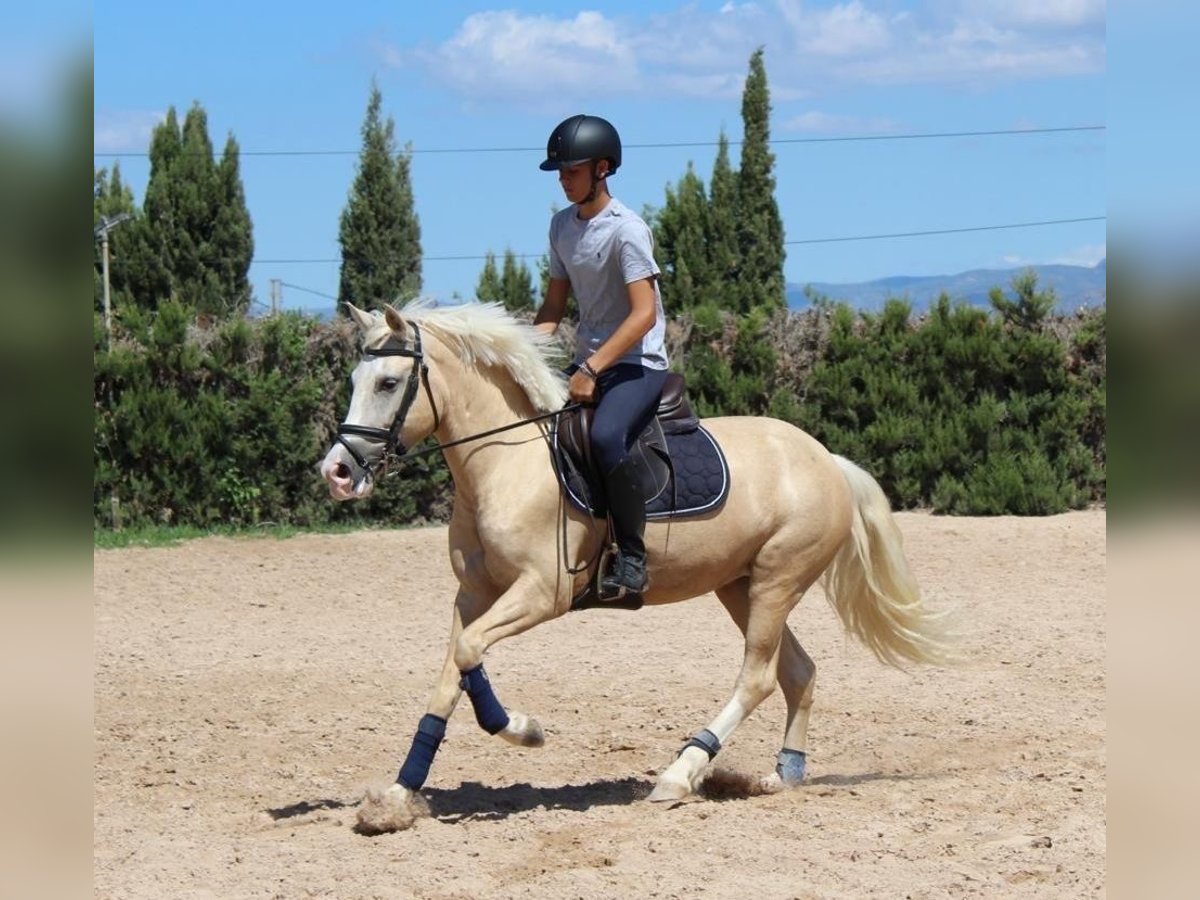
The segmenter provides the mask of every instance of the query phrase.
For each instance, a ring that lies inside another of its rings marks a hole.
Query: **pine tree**
[[[363,145],[349,199],[340,219],[339,237],[342,253],[339,299],[368,309],[418,296],[421,289],[421,255],[419,222],[415,211],[410,176],[411,151],[396,152],[393,118],[381,119],[382,98],[378,86],[372,81],[370,97],[361,131]]]
[[[737,308],[744,313],[761,308],[770,312],[787,307],[783,271],[784,256],[782,224],[774,194],[775,182],[773,171],[774,156],[769,149],[769,92],[763,59],[763,48],[758,48],[751,57],[743,93],[742,108],[744,135],[738,179],[738,236],[741,265]]]

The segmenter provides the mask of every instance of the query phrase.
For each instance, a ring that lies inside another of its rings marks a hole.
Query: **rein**
[[[571,403],[558,410],[526,418],[476,434],[433,446],[419,451],[406,451],[398,456],[399,460],[414,458],[435,453],[450,447],[477,440],[520,427],[524,425],[560,416],[580,408],[583,404]]]
[[[384,347],[363,352],[366,357],[400,356],[414,359],[401,403],[390,428],[386,429],[344,423],[339,425],[335,440],[343,445],[360,467],[369,472],[376,468],[344,436],[360,437],[385,446],[378,465],[388,453],[394,454],[398,461],[429,455],[451,447],[481,439],[532,423],[560,416],[580,408],[581,404],[571,403],[558,410],[537,415],[482,432],[417,451],[406,449],[399,438],[420,386],[424,386],[434,417],[434,432],[440,425],[440,418],[429,383],[428,370],[424,357],[419,326],[413,321],[414,338],[412,346]]]

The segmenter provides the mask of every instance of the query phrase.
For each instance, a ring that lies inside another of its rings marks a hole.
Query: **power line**
[[[1107,216],[1094,216],[975,226],[860,235],[811,238],[784,241],[785,246],[890,239],[1038,227],[1091,222],[1106,221]],[[342,257],[332,258],[280,258],[254,259],[254,264],[330,264],[343,262]],[[475,261],[486,260],[489,254],[465,254],[461,255],[430,255],[421,257],[423,262],[462,261]],[[512,254],[517,259],[529,259],[543,257],[543,253]],[[306,289],[283,282],[287,286],[302,290]]]
[[[1035,227],[1086,222],[1105,221],[1107,216],[1086,217],[1018,223],[906,232],[851,236],[818,238],[784,241],[784,245],[796,245],[901,238],[932,235],[939,235]]]
[[[1107,125],[1060,126],[1059,127],[932,132],[771,139],[768,144],[775,145],[863,142],[1003,136],[1015,136],[1106,131]],[[545,147],[467,147],[463,148],[412,148],[406,151],[415,155],[475,154],[482,153],[542,153]],[[312,157],[361,155],[361,148],[357,150],[239,150],[239,157]],[[625,149],[656,149],[710,147],[718,146],[718,141],[627,143]],[[148,157],[149,151],[94,152],[94,157],[115,158],[133,158]],[[729,146],[739,146],[745,142],[738,140],[729,140]]]
[[[284,281],[279,281],[282,286],[327,299],[337,301],[338,298],[328,294]]]

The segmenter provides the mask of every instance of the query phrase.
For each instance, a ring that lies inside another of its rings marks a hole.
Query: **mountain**
[[[1103,306],[1106,302],[1106,260],[1102,259],[1095,266],[1047,265],[1001,269],[977,269],[953,275],[935,276],[892,276],[862,283],[810,283],[811,289],[837,302],[846,302],[856,309],[871,311],[881,310],[887,300],[892,298],[909,300],[915,312],[923,312],[944,291],[954,301],[965,301],[973,305],[989,307],[988,292],[998,286],[1008,292],[1014,277],[1031,268],[1037,273],[1039,289],[1053,288],[1057,297],[1056,312],[1063,313],[1082,307]],[[804,284],[789,283],[786,288],[789,309],[802,310],[809,306]]]

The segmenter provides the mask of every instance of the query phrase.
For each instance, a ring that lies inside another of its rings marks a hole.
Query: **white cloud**
[[[785,120],[780,127],[785,131],[789,131],[816,134],[844,135],[849,134],[884,134],[895,133],[902,130],[900,124],[888,119],[833,114],[815,110],[811,110]]]
[[[112,153],[148,150],[153,129],[166,118],[163,111],[131,110],[97,110],[94,115],[94,152],[99,153]]]
[[[846,4],[836,5],[830,9],[786,15],[800,39],[800,47],[804,52],[831,57],[850,57],[858,55],[878,53],[891,43],[891,29],[888,22],[883,16],[868,10],[857,0]]]
[[[797,0],[776,0],[770,3],[727,3],[714,11],[689,2],[671,11],[615,17],[588,10],[570,17],[492,10],[467,16],[448,39],[432,47],[380,47],[380,58],[386,65],[420,66],[469,100],[485,102],[498,97],[533,102],[636,92],[659,100],[673,96],[733,97],[740,91],[750,53],[765,45],[773,100],[786,101],[857,85],[929,83],[976,87],[1005,81],[1099,73],[1105,66],[1104,0],[947,0],[897,12],[891,0],[850,0],[823,7]]]
[[[419,51],[410,56],[423,60],[436,76],[473,98],[549,96],[585,92],[590,95],[611,91],[628,91],[636,87],[639,77],[637,62],[628,40],[620,36],[615,25],[599,13],[585,11],[570,19],[557,19],[547,16],[525,16],[509,11],[476,13],[464,20],[456,34],[432,51]],[[393,48],[389,57],[395,61],[409,60],[410,55]]]

